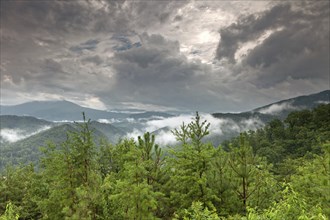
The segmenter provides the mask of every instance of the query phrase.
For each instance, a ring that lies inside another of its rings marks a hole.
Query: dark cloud
[[[242,43],[252,40],[254,40],[257,38],[267,30],[279,27],[286,22],[291,22],[295,16],[288,13],[290,10],[290,5],[286,4],[284,5],[278,5],[267,11],[256,15],[250,15],[246,17],[243,17],[236,22],[227,27],[220,30],[221,41],[220,42],[217,49],[217,55],[216,53],[218,59],[227,58],[232,62],[235,62],[235,54],[238,49]]]
[[[111,62],[116,75],[114,80],[116,83],[109,93],[112,94],[111,98],[101,93],[97,95],[104,98],[109,102],[116,100],[123,101],[123,96],[127,102],[134,102],[147,103],[156,105],[180,108],[194,108],[194,106],[199,106],[199,109],[204,111],[214,105],[218,105],[218,103],[211,103],[207,106],[201,108],[201,104],[213,100],[214,96],[207,94],[205,85],[207,76],[205,74],[209,71],[206,65],[191,62],[179,52],[180,44],[176,41],[172,41],[166,40],[162,35],[149,35],[145,33],[141,36],[142,46],[129,50],[116,53]]]
[[[249,109],[273,101],[274,97],[281,98],[315,91],[324,87],[325,72],[329,71],[329,16],[328,1],[323,4],[310,1],[283,4],[275,2],[272,7],[250,1],[262,13],[254,13],[248,3],[241,4],[225,1],[125,1],[88,0],[84,1],[0,1],[1,43],[1,95],[12,104],[16,98],[19,102],[37,99],[45,99],[98,100],[110,108],[131,105],[160,106],[205,111],[227,111]],[[265,32],[271,34],[249,51],[239,61],[234,57],[244,44],[260,38]],[[251,15],[238,17],[237,10],[242,8]],[[221,40],[217,48],[216,31],[220,26]],[[223,24],[230,24],[233,20],[237,21],[225,28]],[[211,61],[214,51],[217,59]]]
[[[220,30],[221,40],[217,49],[217,59],[226,59],[235,64],[237,62],[235,55],[242,45],[250,41],[254,41],[269,31],[271,34],[254,48],[247,51],[245,57],[242,57],[242,64],[254,68],[257,72],[248,79],[259,87],[271,87],[290,78],[297,79],[308,79],[312,78],[328,79],[329,75],[329,1],[314,1],[316,2],[300,5],[286,3],[276,6],[269,10],[260,14],[241,18],[235,23],[227,27]]]
[[[178,42],[165,40],[161,35],[150,35],[144,34],[142,37],[142,41],[144,42],[144,46],[127,51],[116,53],[113,60],[113,66],[117,73],[117,80],[122,83],[128,82],[134,87],[138,87],[144,84],[150,83],[150,86],[158,86],[159,84],[177,82],[182,80],[187,81],[195,74],[195,70],[201,71],[200,66],[189,63],[186,58],[179,54],[179,46]]]

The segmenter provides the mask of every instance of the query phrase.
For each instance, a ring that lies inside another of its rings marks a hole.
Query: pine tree
[[[138,137],[138,143],[126,141],[124,141],[125,145],[129,148],[120,156],[126,159],[121,165],[121,167],[117,173],[111,173],[106,177],[104,187],[108,193],[108,197],[107,198],[109,206],[109,218],[118,219],[156,219],[159,207],[158,201],[162,200],[162,193],[158,191],[160,186],[158,184],[162,159],[161,158],[161,149],[155,143],[155,137],[149,133],[145,133],[143,137]],[[119,143],[119,148],[121,148]]]
[[[59,149],[51,143],[45,151],[45,157],[43,160],[43,165],[42,174],[46,184],[47,194],[46,198],[40,198],[39,205],[41,207],[45,219],[98,219],[99,210],[100,205],[99,198],[101,193],[98,189],[101,184],[101,177],[96,162],[96,151],[92,136],[92,132],[89,127],[90,121],[85,121],[85,115],[83,124],[77,124],[79,131],[68,133],[66,141],[61,145]]]
[[[171,177],[167,185],[168,189],[171,193],[170,195],[171,204],[175,209],[176,212],[181,212],[185,209],[189,208],[194,201],[199,201],[203,203],[203,206],[213,208],[212,201],[216,196],[213,194],[211,189],[208,184],[208,173],[211,168],[211,161],[214,156],[216,149],[210,144],[206,144],[202,142],[202,139],[209,134],[208,129],[210,125],[207,121],[201,121],[201,118],[197,112],[196,117],[188,126],[182,125],[180,130],[174,130],[173,133],[176,136],[177,140],[180,140],[182,145],[177,149],[171,151],[172,157],[169,158],[169,174]]]
[[[276,183],[272,176],[269,172],[269,168],[266,162],[261,158],[254,154],[251,146],[247,143],[245,135],[241,133],[240,140],[240,146],[232,149],[230,153],[229,165],[234,175],[232,181],[233,186],[242,205],[240,211],[245,214],[248,206],[256,207],[260,207],[267,206],[273,194],[272,192],[276,189]]]
[[[329,189],[330,185],[330,142],[323,145],[322,144],[323,154],[319,155],[314,155],[312,159],[304,158],[302,165],[297,168],[296,173],[291,176],[290,181],[293,188],[300,194],[300,198],[306,200],[306,209],[310,210],[314,207],[319,207],[326,216],[330,219],[330,211],[329,207],[330,201],[330,193]]]

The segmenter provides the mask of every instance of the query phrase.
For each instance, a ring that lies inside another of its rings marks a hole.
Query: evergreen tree
[[[330,142],[322,145],[323,154],[319,155],[314,155],[314,158],[310,159],[304,159],[301,166],[298,167],[296,173],[292,175],[290,181],[292,186],[299,194],[299,199],[304,199],[306,202],[306,209],[309,210],[315,207],[319,207],[323,210],[322,212],[330,219],[330,210],[329,206],[330,202],[330,154]]]
[[[248,206],[257,207],[264,207],[269,202],[272,197],[273,193],[276,188],[276,184],[270,173],[268,172],[269,168],[267,164],[263,159],[259,157],[254,154],[251,146],[247,142],[244,134],[241,134],[240,139],[240,146],[232,149],[230,155],[229,164],[233,174],[232,184],[233,184],[238,197],[242,204],[240,209],[236,210],[245,214]]]
[[[57,149],[55,145],[50,144],[45,151],[45,157],[43,163],[42,175],[46,184],[44,187],[47,188],[47,194],[44,198],[40,198],[39,205],[43,213],[43,219],[98,219],[100,203],[99,200],[101,191],[98,191],[101,184],[101,177],[96,162],[96,151],[92,136],[92,132],[89,128],[90,121],[86,121],[84,116],[84,123],[78,124],[80,128],[80,132],[73,132],[69,133],[66,141]]]
[[[4,174],[0,180],[0,213],[3,213],[10,202],[12,207],[16,207],[15,210],[18,211],[20,218],[24,219],[37,218],[40,214],[40,212],[35,201],[33,201],[29,194],[30,191],[33,186],[33,182],[36,175],[34,171],[33,164],[25,166],[13,167],[10,166],[6,168]]]
[[[301,220],[308,220],[312,219],[321,220],[325,220],[328,218],[322,213],[322,209],[318,207],[313,207],[309,209],[307,208],[306,201],[292,188],[290,184],[286,184],[283,189],[281,193],[281,198],[279,202],[274,202],[271,207],[258,213],[258,212],[251,208],[247,211],[249,212],[247,216],[249,220],[280,220],[284,219]]]
[[[110,218],[117,219],[157,219],[157,210],[160,208],[157,201],[161,201],[163,195],[158,190],[159,185],[157,183],[159,179],[161,160],[161,150],[155,143],[155,137],[149,133],[145,133],[143,138],[138,137],[138,143],[123,141],[129,143],[127,152],[121,156],[126,159],[118,173],[113,173],[107,176],[104,186],[108,193],[109,214]]]
[[[171,193],[170,196],[171,204],[174,209],[173,211],[180,212],[190,207],[194,201],[199,201],[203,203],[203,206],[208,206],[213,209],[212,200],[217,199],[208,184],[208,173],[211,168],[211,161],[214,156],[216,149],[210,144],[206,144],[202,142],[202,139],[209,134],[208,129],[210,125],[207,121],[202,121],[198,113],[196,113],[195,120],[188,124],[188,126],[182,125],[180,130],[174,130],[173,134],[176,135],[177,140],[181,140],[182,144],[179,149],[171,150],[172,157],[169,160],[169,171],[171,177],[168,183],[168,189]]]

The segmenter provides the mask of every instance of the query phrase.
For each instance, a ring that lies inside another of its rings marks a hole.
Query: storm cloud
[[[264,88],[276,86],[276,84],[284,82],[289,78],[295,80],[302,80],[315,78],[329,80],[329,2],[323,1],[317,1],[304,4],[298,4],[301,2],[288,3],[282,4],[260,13],[241,18],[235,23],[220,30],[221,40],[217,49],[217,60],[226,59],[230,62],[235,64],[239,62],[246,66],[255,70],[251,76],[248,76],[248,80],[252,82],[259,88]],[[250,43],[255,44],[255,46],[246,50],[239,58],[237,55],[241,48]]]
[[[1,77],[1,104],[16,104],[33,100],[66,99],[85,106],[106,109],[126,108],[156,110],[202,111],[206,112],[225,111],[244,111],[282,99],[329,89],[329,1],[293,1],[287,2],[259,1],[241,2],[219,1],[44,1],[17,1],[1,1],[1,55],[0,63]]]

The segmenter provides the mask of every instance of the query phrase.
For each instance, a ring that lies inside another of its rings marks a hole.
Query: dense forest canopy
[[[148,219],[252,219],[329,219],[330,213],[329,173],[330,145],[330,104],[323,104],[312,110],[303,110],[290,113],[285,120],[274,119],[263,128],[243,133],[218,147],[204,141],[209,134],[209,123],[201,119],[198,113],[189,124],[183,124],[172,132],[179,142],[178,145],[165,148],[156,144],[157,136],[147,133],[137,139],[125,139],[113,144],[102,141],[95,142],[89,120],[78,125],[79,129],[69,130],[66,138],[59,147],[53,143],[44,146],[37,170],[34,165],[8,166],[2,171],[0,181],[0,220],[23,219]]]

